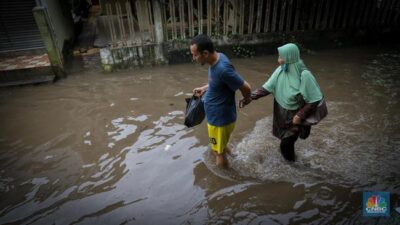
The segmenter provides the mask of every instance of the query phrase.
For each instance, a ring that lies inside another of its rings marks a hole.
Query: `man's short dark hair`
[[[206,50],[211,53],[214,53],[215,50],[214,47],[212,40],[206,35],[202,34],[200,34],[196,36],[191,40],[190,45],[196,44],[197,46],[197,51],[201,53],[202,52]]]

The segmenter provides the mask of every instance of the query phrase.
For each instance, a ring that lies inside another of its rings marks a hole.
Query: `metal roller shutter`
[[[33,16],[32,10],[36,5],[34,0],[0,0],[0,52],[6,52],[24,50],[36,49],[40,49],[44,48],[44,44],[41,37],[37,26]]]

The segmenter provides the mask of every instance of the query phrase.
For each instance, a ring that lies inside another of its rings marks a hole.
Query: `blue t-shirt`
[[[218,62],[209,68],[208,73],[208,89],[205,95],[204,101],[205,111],[208,123],[214,126],[224,126],[236,121],[237,116],[236,112],[235,91],[241,87],[244,83],[243,78],[237,73],[227,57],[223,53],[219,53],[219,58]]]

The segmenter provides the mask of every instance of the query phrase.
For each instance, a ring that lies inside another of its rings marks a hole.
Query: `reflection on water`
[[[193,88],[206,82],[207,68],[196,65],[178,65],[101,75],[92,70],[73,75],[54,84],[0,89],[0,224],[259,224],[384,224],[394,222],[397,214],[393,212],[392,217],[374,219],[362,217],[362,191],[388,191],[392,193],[392,206],[399,206],[400,185],[400,117],[398,97],[400,88],[400,52],[391,49],[358,48],[315,52],[311,55],[304,55],[304,59],[316,76],[328,101],[329,116],[313,129],[310,138],[296,142],[297,163],[286,163],[279,153],[279,141],[272,136],[272,97],[267,97],[256,101],[238,112],[239,118],[231,141],[236,157],[229,157],[232,169],[226,172],[216,168],[207,146],[207,137],[205,124],[189,129],[183,126],[185,99]],[[261,86],[276,65],[276,56],[232,60],[236,68],[254,87]]]

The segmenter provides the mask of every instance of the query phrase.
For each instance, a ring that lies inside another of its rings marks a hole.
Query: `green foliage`
[[[221,39],[222,37],[223,36],[219,33],[213,33],[209,36],[213,39]]]
[[[210,36],[212,39],[221,39],[223,35],[222,34],[215,26]]]
[[[239,44],[234,44],[233,47],[233,51],[235,54],[237,56],[241,58],[251,58],[255,55],[255,51],[253,51],[244,47]]]

